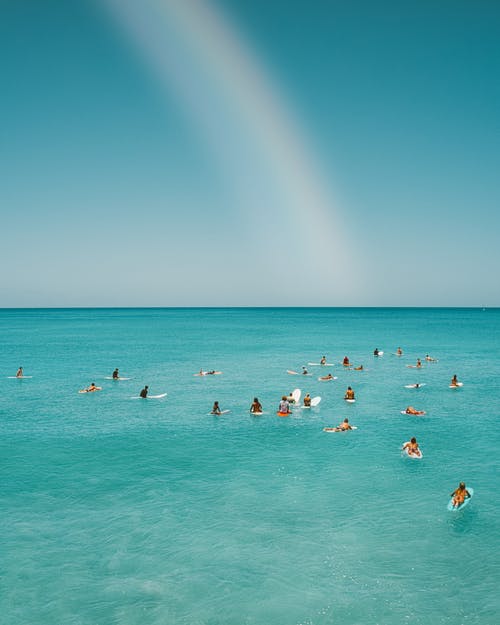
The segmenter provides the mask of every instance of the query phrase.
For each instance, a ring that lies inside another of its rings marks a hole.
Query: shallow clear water
[[[78,310],[0,310],[1,524],[0,614],[8,625],[88,624],[291,625],[492,624],[498,622],[498,504],[494,497],[498,471],[498,408],[500,365],[500,310],[462,309],[86,309]],[[296,411],[284,420],[275,415],[280,397],[297,387],[323,399],[316,409]],[[476,489],[468,508],[455,513],[446,511],[449,494],[462,479]],[[286,371],[320,359],[324,353],[335,366],[327,369],[339,378],[331,383],[316,380],[326,368],[309,367],[314,376],[289,376]],[[403,459],[398,448],[415,435],[425,455],[421,461]],[[322,427],[339,423],[346,415],[359,430],[340,434],[324,434]],[[163,400],[133,400],[145,383],[153,394],[169,392]],[[406,367],[428,353],[439,360],[418,370]],[[266,410],[262,417],[252,417],[247,410],[256,395]],[[214,400],[232,412],[220,418],[208,415]],[[427,411],[425,418],[399,414],[409,404]],[[348,384],[356,391],[357,403],[348,406],[342,399]],[[339,363],[345,354],[365,371],[345,370]],[[92,381],[104,387],[101,393],[77,394]],[[194,377],[199,368],[221,370],[221,376]],[[32,379],[8,379],[21,364]],[[128,381],[105,380],[117,366]],[[454,373],[465,385],[455,391],[447,387]],[[417,381],[427,385],[415,391],[403,386]],[[385,351],[382,358],[372,357],[375,346]],[[400,359],[393,354],[400,345],[405,353]]]

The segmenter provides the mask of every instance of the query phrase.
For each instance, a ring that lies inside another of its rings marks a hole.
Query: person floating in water
[[[344,398],[346,400],[354,400],[355,398],[355,394],[353,390],[350,386],[348,386]]]
[[[460,482],[458,488],[449,496],[452,497],[452,506],[456,508],[460,507],[464,503],[465,499],[467,499],[471,497],[470,493],[466,488],[465,482]]]
[[[115,379],[119,379],[119,371],[116,367],[112,374],[112,378]]]
[[[147,398],[148,393],[148,389],[149,389],[148,385],[144,385],[146,386],[141,390],[139,395],[141,399],[142,398]]]
[[[288,399],[286,396],[282,396],[282,398],[279,404],[278,412],[282,414],[289,414],[290,412],[290,407]]]
[[[303,403],[305,407],[310,407],[311,405],[311,398],[309,393],[308,393],[304,396],[303,401]]]
[[[426,414],[425,411],[418,410],[411,406],[408,406],[405,411],[407,413],[405,414],[418,415],[422,415]]]
[[[222,414],[221,413],[221,410],[219,406],[219,402],[215,400],[212,409],[211,414],[218,415]]]
[[[19,367],[18,372],[17,370],[16,377],[18,378],[22,378],[23,376],[23,367]]]
[[[411,439],[403,444],[402,449],[407,451],[408,455],[413,455],[421,457],[422,453],[415,437],[412,437]]]
[[[255,397],[252,404],[250,408],[250,412],[253,413],[261,413],[264,411],[263,410],[262,406],[257,397]]]

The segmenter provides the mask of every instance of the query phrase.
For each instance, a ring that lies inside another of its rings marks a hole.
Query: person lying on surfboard
[[[347,418],[345,418],[342,423],[337,426],[333,428],[329,428],[329,427],[324,428],[324,431],[338,432],[351,430],[353,429],[349,423]]]
[[[417,410],[413,407],[412,406],[408,406],[405,411],[407,413],[405,414],[420,415],[424,415],[425,413],[425,411]]]
[[[331,380],[333,379],[333,375],[330,373],[325,376],[320,377],[319,379],[322,380]]]
[[[465,499],[472,497],[469,492],[466,488],[465,482],[460,482],[458,488],[449,496],[452,497],[452,503],[453,507],[457,508],[464,503]]]
[[[93,381],[85,390],[84,388],[82,392],[93,392],[97,391],[102,390],[101,387],[97,387]]]

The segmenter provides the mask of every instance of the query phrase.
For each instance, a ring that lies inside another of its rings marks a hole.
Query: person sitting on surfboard
[[[350,362],[348,356],[345,356],[343,360],[343,366],[349,367],[350,366]]]
[[[253,413],[258,413],[263,412],[263,410],[262,406],[259,401],[257,397],[255,397],[252,404],[250,408],[250,412]]]
[[[119,371],[116,367],[112,374],[112,378],[115,379],[119,379]]]
[[[431,362],[435,362],[435,359],[430,356],[428,354],[425,356],[425,360]]]
[[[320,365],[326,365],[326,363],[327,365],[326,356],[322,356],[321,360],[320,361]]]
[[[410,406],[408,406],[405,411],[407,415],[408,414],[417,415],[421,415],[425,414],[425,411],[416,410],[414,407]]]
[[[311,406],[311,398],[309,393],[307,393],[304,398],[303,401],[304,406],[309,407]]]
[[[303,375],[307,375],[308,373],[308,372],[305,366],[303,366],[302,369],[302,373]]]
[[[455,374],[452,379],[450,383],[450,386],[459,386],[459,381],[458,383],[457,375]]]
[[[415,366],[417,367],[415,368],[419,368],[423,366],[422,365],[420,358],[417,358],[417,361]]]
[[[465,482],[460,482],[458,488],[449,496],[452,497],[452,506],[457,508],[464,503],[465,499],[472,497],[469,492],[466,488]]]
[[[414,455],[421,456],[421,452],[418,444],[415,437],[412,437],[410,441],[405,442],[402,447],[402,450],[406,450],[409,456],[410,455]]]
[[[23,367],[19,367],[19,368],[16,374],[16,377],[20,378],[23,377]]]
[[[219,402],[218,401],[214,401],[214,404],[211,413],[212,414],[220,415],[221,414],[221,410],[219,406]]]
[[[377,348],[375,348],[374,353],[373,351],[374,356],[378,356],[379,354],[379,349]]]
[[[344,398],[346,400],[354,400],[355,398],[355,394],[352,388],[349,386],[346,391]]]
[[[401,350],[401,347],[398,347],[396,353],[399,357],[400,356],[403,354],[402,348]]]
[[[290,413],[290,408],[288,399],[286,396],[282,396],[282,398],[279,404],[278,412],[283,414],[287,414]]]
[[[142,398],[147,398],[148,392],[148,387],[146,384],[145,387],[141,390],[139,395],[141,399]]]

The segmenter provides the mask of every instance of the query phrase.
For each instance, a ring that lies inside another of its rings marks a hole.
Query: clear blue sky
[[[492,1],[398,1],[170,0],[5,0],[0,4],[1,128],[1,186],[0,306],[352,305],[357,306],[500,306],[500,79],[500,4]]]

